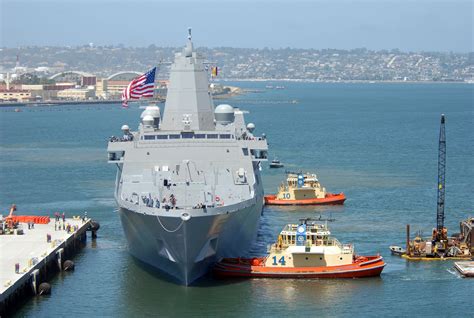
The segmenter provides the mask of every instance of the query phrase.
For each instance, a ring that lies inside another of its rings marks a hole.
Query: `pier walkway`
[[[78,219],[66,218],[63,230],[62,220],[57,223],[57,229],[53,218],[49,224],[34,224],[34,228],[28,230],[28,224],[21,223],[24,233],[23,235],[12,234],[8,235],[0,235],[0,303],[3,307],[10,297],[19,292],[31,282],[31,289],[36,290],[37,285],[41,283],[39,275],[43,276],[43,272],[48,272],[48,267],[55,262],[60,269],[69,250],[75,250],[75,245],[78,240],[85,241],[86,237],[86,232],[90,225],[91,219]],[[17,274],[15,264],[19,263],[19,271]],[[50,242],[47,242],[48,235],[51,235]],[[68,224],[70,227],[70,232],[66,231]]]

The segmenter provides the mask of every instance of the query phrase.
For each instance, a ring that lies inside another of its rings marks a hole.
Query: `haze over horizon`
[[[436,51],[473,52],[473,2],[467,0],[443,1],[412,0],[388,1],[363,0],[354,2],[346,0],[334,1],[325,0],[309,1],[302,0],[290,1],[276,1],[262,0],[254,2],[246,0],[238,2],[234,0],[222,1],[206,0],[201,3],[182,1],[158,1],[140,0],[132,2],[121,0],[49,0],[45,1],[23,0],[1,0],[1,30],[0,47],[34,46],[73,46],[91,43],[98,45],[121,45],[138,47],[152,45],[177,47],[184,45],[188,25],[192,27],[194,41],[197,46],[217,47],[278,48],[351,49],[364,47],[371,50],[390,49],[399,49],[403,51]]]

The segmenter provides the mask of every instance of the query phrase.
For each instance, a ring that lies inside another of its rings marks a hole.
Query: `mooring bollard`
[[[75,265],[73,261],[69,260],[66,260],[63,265],[64,271],[73,271],[75,269]]]
[[[90,223],[90,227],[89,227],[92,233],[92,235],[91,235],[93,239],[97,238],[97,232],[100,228],[100,226],[99,222],[95,221],[92,220]]]
[[[19,263],[15,263],[15,273],[18,274],[19,274],[20,270],[20,264]]]
[[[47,243],[50,243],[51,241],[51,235],[49,234],[47,234]]]
[[[50,295],[51,293],[51,285],[49,284],[50,283],[44,282],[40,284],[38,288],[38,294],[41,295]]]

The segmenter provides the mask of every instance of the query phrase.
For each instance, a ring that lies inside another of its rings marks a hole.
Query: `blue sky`
[[[14,47],[28,45],[80,45],[92,42],[98,45],[113,44],[122,44],[134,46],[146,46],[153,44],[160,46],[181,46],[185,39],[188,25],[192,27],[196,46],[268,47],[317,48],[328,48],[347,49],[365,47],[371,49],[387,49],[398,48],[404,51],[449,51],[462,52],[473,51],[473,0],[316,0],[275,0],[240,1],[230,0],[177,1],[141,0],[0,0],[1,18],[1,46]]]

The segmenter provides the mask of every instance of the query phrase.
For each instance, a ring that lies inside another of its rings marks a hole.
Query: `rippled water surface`
[[[255,122],[258,133],[266,132],[270,145],[270,158],[277,155],[287,169],[316,171],[321,182],[329,191],[346,193],[348,199],[344,206],[289,208],[265,208],[256,242],[251,251],[253,255],[263,254],[284,224],[309,216],[331,216],[337,220],[331,226],[333,234],[343,242],[353,242],[360,254],[382,253],[388,264],[380,278],[339,280],[271,280],[217,281],[207,276],[191,287],[178,286],[135,262],[129,255],[113,199],[115,166],[106,164],[106,144],[108,136],[120,134],[120,126],[125,123],[135,128],[141,111],[136,105],[125,111],[118,105],[28,107],[18,114],[9,109],[0,109],[0,207],[5,214],[11,203],[17,203],[20,213],[47,214],[54,210],[65,210],[70,216],[85,211],[101,223],[99,238],[76,255],[76,272],[58,275],[52,282],[53,296],[33,299],[18,311],[18,316],[37,317],[66,316],[219,316],[356,316],[464,316],[472,306],[474,280],[462,279],[453,271],[451,262],[410,263],[390,255],[388,245],[403,243],[406,223],[410,223],[413,229],[429,233],[436,221],[437,146],[440,114],[445,112],[447,119],[447,178],[446,224],[451,232],[457,231],[459,221],[474,214],[472,182],[474,178],[473,86],[460,84],[324,84],[284,83],[284,90],[265,90],[265,83],[242,83],[234,84],[263,92],[243,95],[225,102],[249,111],[247,122]],[[283,170],[270,170],[264,165],[263,173],[266,192],[274,192],[284,177]]]

